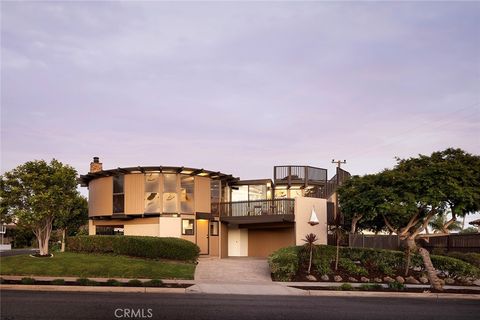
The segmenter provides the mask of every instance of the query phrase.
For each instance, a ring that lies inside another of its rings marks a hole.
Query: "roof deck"
[[[275,185],[288,185],[286,186],[299,185],[307,186],[312,185],[325,185],[327,181],[327,169],[320,168],[316,167],[306,166],[302,166],[287,165],[283,166],[274,166],[274,181]]]

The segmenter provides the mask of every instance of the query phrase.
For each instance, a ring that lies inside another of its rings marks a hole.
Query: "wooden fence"
[[[475,252],[480,253],[480,233],[474,234],[454,234],[430,237],[426,239],[420,240],[421,246],[432,252],[435,249],[447,252],[451,251],[462,252]],[[372,235],[350,234],[341,238],[340,245],[345,246],[363,248],[371,248],[395,250],[402,250],[402,242],[397,235]],[[328,234],[328,245],[336,245],[336,236],[333,234]]]

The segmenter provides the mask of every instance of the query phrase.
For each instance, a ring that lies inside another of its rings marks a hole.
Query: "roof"
[[[220,172],[216,172],[203,169],[191,168],[185,167],[163,166],[139,166],[135,167],[129,167],[105,170],[93,173],[89,173],[85,175],[81,175],[78,180],[81,185],[87,187],[90,181],[98,178],[118,175],[121,174],[145,173],[149,172],[156,173],[172,173],[189,175],[193,176],[197,176],[210,177],[211,179],[224,181],[227,183],[232,183],[237,181],[240,179]]]

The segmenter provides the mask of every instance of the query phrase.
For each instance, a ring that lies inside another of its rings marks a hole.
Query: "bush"
[[[94,286],[98,285],[98,282],[93,280],[91,280],[87,278],[79,278],[75,281],[81,286]]]
[[[461,260],[450,257],[444,256],[438,256],[432,255],[431,258],[433,265],[437,270],[442,272],[452,278],[465,277],[472,276],[470,277],[475,277],[480,275],[480,270],[474,266],[468,263]]]
[[[114,279],[108,279],[105,283],[106,286],[122,286],[122,283]]]
[[[166,259],[190,261],[197,261],[200,250],[197,245],[184,239],[168,237],[164,238],[157,237],[135,236],[76,236],[67,238],[67,250],[75,252],[112,253],[122,255],[155,259]]]
[[[54,285],[63,285],[65,284],[65,280],[63,279],[55,279],[51,281],[51,284]]]
[[[340,287],[341,290],[344,291],[349,291],[353,290],[353,286],[351,284],[347,283],[343,283]]]
[[[142,287],[143,285],[142,281],[141,281],[137,279],[133,279],[128,281],[127,286],[132,287]]]
[[[352,275],[362,276],[366,276],[368,275],[368,271],[364,268],[355,264],[354,262],[349,259],[345,258],[340,258],[339,261],[339,266],[345,270],[347,272]]]
[[[270,267],[273,279],[277,281],[291,281],[296,274],[298,270],[299,264],[299,252],[301,249],[301,247],[288,247],[286,248],[282,248],[276,251],[269,256],[268,260]]]
[[[147,281],[142,284],[146,287],[161,287],[163,285],[163,281],[159,279],[153,279],[148,281]]]
[[[35,279],[27,277],[25,277],[21,279],[21,283],[27,285],[31,285],[35,284]]]
[[[475,253],[471,252],[467,253],[457,252],[449,252],[447,255],[450,257],[458,259],[464,261],[473,265],[478,268],[480,268],[480,253]]]
[[[390,289],[397,291],[403,291],[405,289],[405,285],[402,283],[395,281],[394,282],[388,283],[389,290]]]
[[[0,284],[1,284],[5,283],[5,279],[4,279],[0,277]]]

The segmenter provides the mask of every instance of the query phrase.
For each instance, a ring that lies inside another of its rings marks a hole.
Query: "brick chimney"
[[[99,162],[99,157],[93,157],[93,162],[90,163],[90,173],[93,173],[102,171],[102,163]]]

